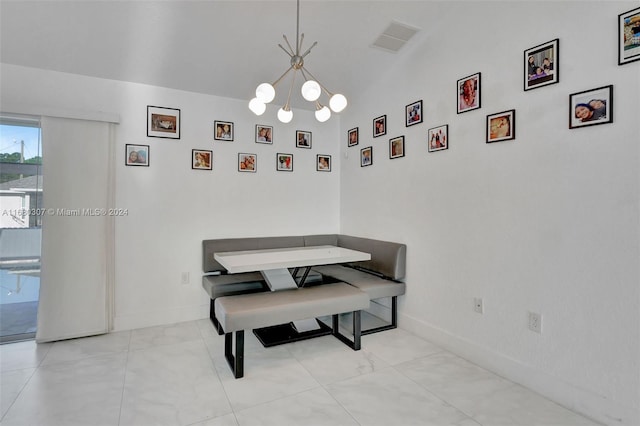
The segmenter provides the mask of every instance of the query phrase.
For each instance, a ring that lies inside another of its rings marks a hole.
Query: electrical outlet
[[[538,313],[533,312],[529,312],[528,325],[530,330],[541,334],[542,332],[542,315]]]
[[[181,284],[184,285],[188,285],[190,281],[189,272],[182,272],[181,277]]]
[[[474,311],[480,314],[483,314],[484,310],[483,299],[481,298],[474,298]]]

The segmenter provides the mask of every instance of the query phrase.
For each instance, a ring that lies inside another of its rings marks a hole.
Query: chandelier
[[[299,30],[299,20],[300,0],[297,1],[296,43],[294,51],[285,34],[283,37],[289,50],[287,50],[281,44],[277,44],[290,58],[290,66],[273,84],[263,83],[256,88],[256,97],[249,102],[249,109],[257,115],[262,115],[266,109],[266,104],[272,102],[275,97],[275,86],[293,69],[287,100],[284,106],[279,109],[277,116],[282,123],[289,123],[294,117],[290,107],[290,100],[297,73],[299,70],[304,80],[301,89],[301,93],[305,100],[315,103],[315,116],[318,121],[325,122],[331,117],[331,110],[339,114],[347,105],[347,98],[340,93],[334,94],[327,90],[304,66],[304,59],[317,44],[315,41],[305,52],[301,54],[304,33],[300,35]],[[329,99],[329,107],[321,104],[319,99],[323,91]]]

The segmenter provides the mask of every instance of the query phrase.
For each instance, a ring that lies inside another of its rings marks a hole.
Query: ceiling
[[[249,100],[258,84],[265,81],[273,82],[288,68],[290,59],[277,45],[284,44],[283,33],[293,45],[296,37],[296,1],[242,0],[70,1],[53,0],[43,1],[0,0],[0,61],[5,63],[124,81],[134,82],[226,97]],[[328,90],[345,94],[348,98],[365,90],[387,72],[400,55],[409,54],[412,45],[425,40],[445,5],[443,1],[359,0],[301,0],[300,5],[300,32],[305,34],[303,51],[315,41],[319,43],[305,59],[305,66]],[[370,46],[393,20],[422,30],[397,53],[390,53]],[[278,87],[275,103],[284,104],[289,82],[287,78]],[[294,106],[311,108],[310,104],[295,95]],[[448,12],[452,12],[451,0],[446,6]],[[296,91],[301,83],[299,74]]]

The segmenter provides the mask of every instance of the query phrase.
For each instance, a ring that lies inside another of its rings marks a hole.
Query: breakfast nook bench
[[[272,292],[264,292],[217,297],[214,301],[215,316],[225,334],[225,357],[235,377],[240,379],[244,374],[244,330],[267,327],[298,320],[322,316],[332,315],[332,334],[354,350],[361,350],[361,322],[360,311],[369,308],[369,297],[366,292],[344,282]],[[338,314],[353,312],[353,341],[339,332],[339,323]],[[235,336],[235,346],[233,341]]]

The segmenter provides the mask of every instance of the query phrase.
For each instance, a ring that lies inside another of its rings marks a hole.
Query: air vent
[[[377,48],[390,52],[397,53],[419,30],[419,29],[399,22],[393,21],[376,40],[371,46]]]

